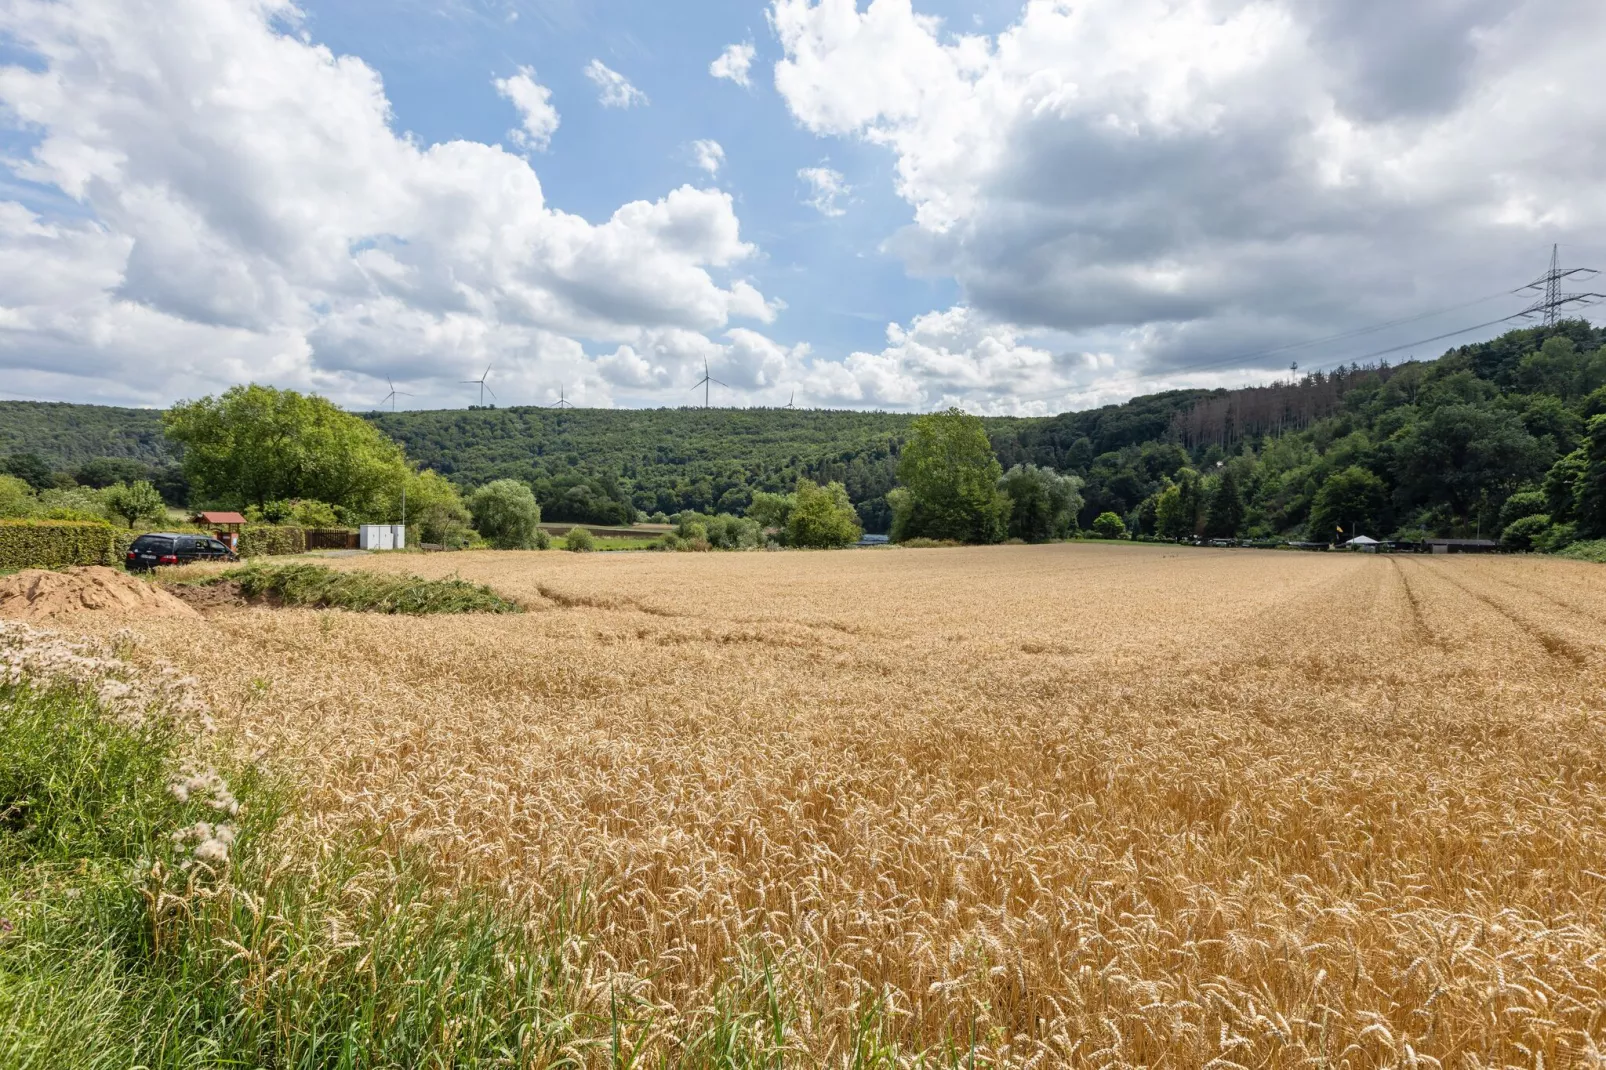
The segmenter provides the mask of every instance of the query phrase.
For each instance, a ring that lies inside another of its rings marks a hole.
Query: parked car
[[[205,535],[166,533],[147,533],[136,538],[126,554],[125,567],[130,571],[147,571],[163,565],[176,565],[202,561],[238,561],[237,555],[223,542]]]

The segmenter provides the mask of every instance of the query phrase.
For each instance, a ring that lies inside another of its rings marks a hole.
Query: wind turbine
[[[792,392],[788,404],[784,407],[787,409],[795,409],[795,388]]]
[[[480,388],[480,404],[483,408],[484,402],[484,396],[487,390],[490,390],[493,399],[496,397],[494,391],[489,388],[486,383],[492,366],[488,365],[486,370],[479,379],[475,380],[462,381],[464,385],[478,385]]]
[[[390,387],[390,392],[381,402],[381,406],[387,402],[391,403],[393,412],[395,411],[397,397],[402,396],[417,396],[410,393],[396,390],[393,381],[387,376],[387,382]]]
[[[567,401],[564,393],[565,388],[560,385],[560,399],[550,407],[561,409],[574,408],[573,404]]]
[[[705,376],[694,385],[694,390],[699,386],[704,388],[705,392],[705,408],[709,408],[710,384],[717,385],[728,388],[727,384],[713,378],[710,373],[707,362],[705,357]]]

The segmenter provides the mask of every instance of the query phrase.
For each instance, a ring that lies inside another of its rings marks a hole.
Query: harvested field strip
[[[441,881],[481,884],[533,899],[585,882],[597,910],[592,948],[665,1033],[635,1032],[655,1058],[676,1062],[669,1023],[689,1023],[754,962],[772,962],[801,1065],[842,1063],[869,1021],[900,1058],[975,1038],[979,1063],[1301,1066],[1311,1062],[1393,1065],[1426,1055],[1448,1066],[1579,1062],[1605,1045],[1606,917],[1606,674],[1583,622],[1521,592],[1533,562],[1053,546],[851,554],[646,555],[466,554],[412,561],[338,561],[338,569],[460,574],[539,606],[542,586],[571,600],[562,610],[473,619],[352,617],[330,635],[314,635],[286,614],[222,617],[178,654],[246,744],[282,756],[304,780],[319,835],[378,825],[429,856]],[[1606,573],[1566,563],[1565,598],[1606,613]],[[1553,656],[1508,613],[1577,645],[1585,660]],[[135,629],[152,650],[173,648],[181,626],[154,620]]]

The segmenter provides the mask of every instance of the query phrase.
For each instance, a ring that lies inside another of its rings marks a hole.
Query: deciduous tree
[[[899,496],[894,503],[893,539],[925,537],[976,543],[996,542],[1003,538],[1011,501],[996,485],[1003,471],[995,456],[981,420],[952,407],[946,411],[916,418],[901,452],[897,472],[899,481],[908,494]]]
[[[478,488],[468,502],[475,529],[497,549],[531,549],[537,546],[541,511],[533,493],[527,485],[512,479],[500,479]]]
[[[198,498],[242,507],[282,499],[310,498],[338,505],[357,517],[372,517],[399,488],[409,471],[401,447],[363,419],[345,412],[324,398],[255,384],[231,388],[220,396],[176,404],[163,417],[167,436],[184,446],[184,468]]]

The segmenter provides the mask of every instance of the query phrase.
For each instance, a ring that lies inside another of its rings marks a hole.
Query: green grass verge
[[[173,737],[162,728],[130,729],[110,722],[85,695],[10,686],[0,692],[0,957],[0,1068],[547,1066],[593,1026],[574,1010],[580,976],[572,943],[586,906],[583,895],[564,900],[534,925],[484,894],[439,892],[420,862],[363,844],[336,846],[307,866],[292,866],[275,840],[282,793],[242,769],[225,778],[242,808],[231,819],[217,813],[209,796],[180,801],[167,788],[179,773]],[[173,831],[226,819],[234,834],[230,860],[204,867]]]
[[[397,614],[474,613],[517,613],[521,607],[484,585],[458,580],[434,580],[362,570],[342,571],[311,563],[283,563],[279,564],[253,564],[204,577],[195,582],[205,585],[233,581],[246,599],[278,601],[285,605]]]
[[[626,551],[649,550],[655,549],[659,543],[659,537],[620,537],[604,536],[595,538],[594,549],[599,552],[612,551]]]
[[[1573,543],[1556,555],[1564,558],[1599,563],[1606,563],[1606,539],[1599,540],[1589,540]]]

